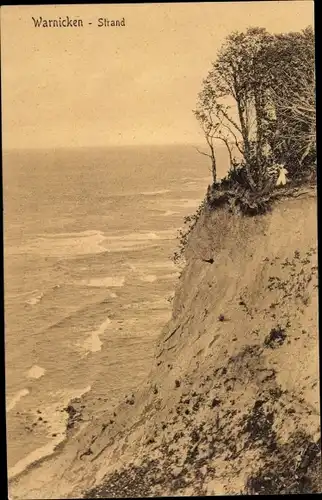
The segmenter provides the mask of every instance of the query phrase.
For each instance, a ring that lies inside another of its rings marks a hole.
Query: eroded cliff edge
[[[27,498],[22,492],[28,491],[29,498],[86,497],[132,497],[176,495],[321,492],[320,423],[318,337],[317,199],[315,189],[310,189],[297,196],[277,201],[271,213],[252,217],[233,215],[224,207],[203,213],[190,236],[186,252],[187,263],[179,281],[174,299],[172,319],[161,334],[155,357],[155,364],[145,385],[122,404],[115,413],[97,416],[85,429],[75,433],[58,454],[34,467],[11,483],[12,498]]]

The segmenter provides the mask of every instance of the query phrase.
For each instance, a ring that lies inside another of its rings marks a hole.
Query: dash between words
[[[124,27],[126,26],[124,17],[117,20],[113,20],[106,18],[101,17],[96,19],[95,23],[91,21],[85,22],[79,18],[71,18],[70,16],[60,17],[53,19],[46,19],[41,16],[36,18],[32,16],[32,20],[35,28],[82,28],[85,24],[91,25],[96,24],[97,27]]]

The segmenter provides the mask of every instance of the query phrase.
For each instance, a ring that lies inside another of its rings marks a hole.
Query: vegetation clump
[[[311,437],[302,432],[296,432],[286,444],[278,446],[275,454],[267,455],[265,463],[258,471],[257,473],[249,477],[246,483],[246,489],[245,493],[249,495],[265,495],[319,493],[321,492],[321,443],[313,441]]]
[[[269,334],[265,339],[264,343],[265,347],[275,349],[275,348],[280,346],[284,343],[287,336],[284,329],[279,326],[276,326],[278,327],[272,329]]]

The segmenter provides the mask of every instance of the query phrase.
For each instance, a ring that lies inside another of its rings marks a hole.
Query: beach
[[[45,151],[13,152],[4,156],[5,289],[8,455],[9,476],[15,475],[36,459],[50,453],[66,438],[67,406],[69,401],[82,395],[94,413],[115,405],[138,386],[149,371],[157,337],[170,315],[172,298],[180,270],[170,259],[178,243],[176,239],[184,217],[193,213],[202,200],[211,177],[204,159],[190,146],[172,147],[165,148],[116,148],[108,150]],[[47,182],[41,176],[46,169]]]

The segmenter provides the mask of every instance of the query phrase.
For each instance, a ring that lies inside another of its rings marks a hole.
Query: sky
[[[232,2],[112,5],[1,6],[2,121],[3,149],[91,147],[117,145],[200,143],[204,140],[193,112],[202,83],[225,37],[233,30],[244,30],[251,26],[261,26],[272,32],[298,31],[313,23],[313,1],[274,1],[261,2]],[[84,28],[35,28],[32,17],[47,19],[65,18],[68,14],[70,18],[83,19]],[[110,19],[125,19],[125,27],[97,27],[99,17]]]

